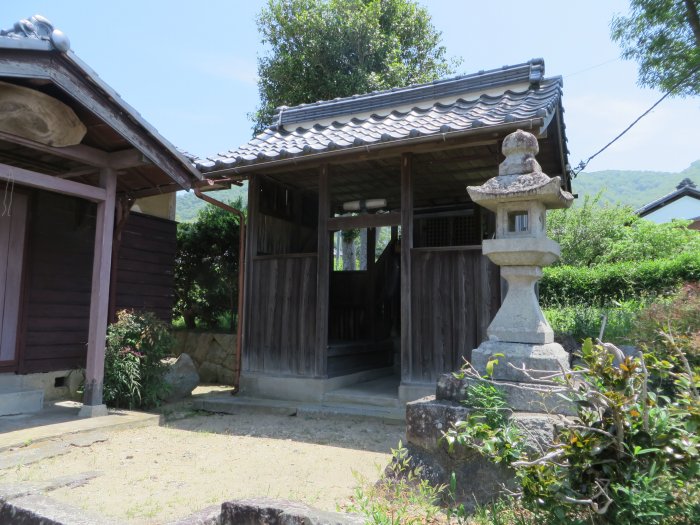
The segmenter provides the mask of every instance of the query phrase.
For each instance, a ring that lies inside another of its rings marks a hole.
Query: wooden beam
[[[106,194],[106,199],[97,204],[90,311],[83,407],[80,412],[80,416],[89,416],[106,415],[106,409],[103,403],[103,389],[105,346],[109,309],[109,294],[116,193],[116,171],[105,168],[100,174],[100,183]]]
[[[109,157],[108,161],[111,168],[118,170],[131,168],[145,165],[152,164],[150,160],[143,154],[139,150],[131,148],[126,150],[119,151],[107,154]]]
[[[105,189],[55,177],[38,173],[4,164],[0,164],[0,180],[12,182],[26,186],[36,188],[85,199],[96,202],[102,202],[106,200],[107,196]]]
[[[372,228],[384,226],[393,226],[401,224],[401,214],[397,212],[369,214],[351,216],[335,217],[327,219],[327,229],[331,231],[348,230],[353,229]]]
[[[83,163],[94,167],[101,168],[109,167],[115,169],[126,169],[152,163],[139,150],[132,148],[110,153],[82,144],[72,146],[56,147],[48,145],[2,131],[0,131],[0,140],[25,147],[30,149],[62,158]]]
[[[412,157],[411,153],[404,153],[401,159],[401,382],[411,382],[413,378],[412,355],[412,310],[411,305],[412,297],[411,282],[412,278],[411,267],[411,251],[413,247],[413,188]]]
[[[325,377],[327,372],[328,337],[329,317],[329,293],[331,262],[331,244],[332,234],[328,229],[328,223],[330,212],[329,170],[327,165],[322,165],[319,170],[318,193],[318,200],[317,279],[316,327],[315,377]]]
[[[109,154],[101,150],[80,144],[75,146],[55,147],[47,145],[28,139],[2,131],[0,131],[0,139],[14,144],[22,146],[44,153],[55,155],[69,160],[78,161],[92,166],[101,167],[109,167]]]

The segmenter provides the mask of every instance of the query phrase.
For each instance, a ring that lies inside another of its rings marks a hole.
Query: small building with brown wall
[[[527,130],[539,137],[539,160],[545,173],[562,176],[564,189],[570,190],[560,77],[544,78],[544,62],[539,58],[522,64],[410,87],[279,109],[275,124],[237,150],[195,162],[199,171],[212,180],[248,181],[248,235],[246,243],[241,391],[258,396],[319,401],[326,392],[352,383],[396,372],[400,375],[399,398],[406,401],[432,392],[439,374],[457,369],[486,336],[486,330],[501,301],[499,270],[482,255],[481,241],[494,235],[494,216],[470,201],[465,186],[478,185],[497,174],[503,137],[517,129]],[[344,272],[334,260],[342,242],[336,231],[365,230],[367,260]]]
[[[108,321],[119,308],[148,309],[169,320],[173,301],[173,274],[175,247],[174,191],[191,187],[201,177],[190,161],[165,140],[69,49],[68,39],[41,16],[18,22],[12,29],[0,32],[0,176],[3,204],[0,215],[0,390],[43,387],[47,381],[57,383],[71,369],[86,367],[87,380],[85,393],[86,413],[101,405],[105,332]]]

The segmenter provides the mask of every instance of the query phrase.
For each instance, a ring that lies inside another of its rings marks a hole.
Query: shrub
[[[492,419],[490,424],[501,427],[488,429],[475,437],[471,430],[456,427],[446,434],[448,440],[472,447],[494,461],[505,461],[513,468],[520,483],[522,504],[537,516],[540,522],[555,525],[573,524],[666,525],[694,524],[700,520],[700,439],[696,431],[700,425],[700,398],[697,391],[699,378],[691,373],[680,371],[673,374],[675,390],[672,399],[649,391],[649,374],[665,373],[665,365],[657,370],[656,361],[647,356],[626,357],[615,363],[614,356],[617,350],[607,345],[593,345],[589,338],[582,347],[583,366],[563,376],[570,401],[577,406],[577,419],[560,430],[551,448],[543,453],[522,452],[519,458],[512,460],[513,449],[506,449],[507,439],[488,447],[483,447],[483,434],[487,433],[490,439],[497,439],[507,428],[507,422]],[[682,349],[676,347],[672,351],[682,357]]]
[[[599,335],[603,322],[604,316],[606,320],[604,335],[606,340],[616,344],[628,344],[636,326],[637,318],[647,303],[642,300],[627,300],[610,307],[603,307],[584,305],[551,307],[543,309],[544,314],[555,333],[573,337],[579,343],[586,338]]]
[[[580,305],[606,306],[613,302],[666,294],[674,291],[685,282],[700,280],[700,250],[682,253],[672,258],[600,265],[591,267],[557,266],[544,269],[542,278],[539,285],[541,303],[545,306]]]
[[[420,479],[420,467],[411,468],[411,459],[406,448],[399,442],[397,449],[392,449],[392,462],[386,469],[377,482],[373,484],[362,478],[358,478],[358,484],[348,504],[341,507],[341,510],[359,514],[365,518],[365,523],[374,525],[429,524],[444,522],[444,515],[437,504],[446,486],[433,487],[427,480]]]
[[[106,404],[113,407],[130,408],[149,408],[158,405],[163,395],[167,393],[168,387],[163,378],[165,367],[160,360],[169,355],[173,345],[173,340],[167,325],[150,312],[138,312],[123,310],[117,313],[117,321],[108,327],[105,360],[104,387],[103,397]]]

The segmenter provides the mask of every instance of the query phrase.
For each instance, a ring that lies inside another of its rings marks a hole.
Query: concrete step
[[[290,401],[227,395],[207,398],[194,401],[192,407],[196,409],[211,412],[231,414],[252,413],[308,417],[350,417],[362,419],[373,419],[402,425],[405,421],[405,407],[388,407],[325,402],[324,404],[311,404],[299,401]]]
[[[230,414],[246,413],[255,412],[255,413],[281,415],[295,415],[297,410],[298,402],[293,402],[281,400],[226,395],[224,396],[209,397],[193,401],[192,408],[210,412]]]
[[[348,417],[362,419],[372,419],[394,424],[405,424],[405,408],[360,406],[356,405],[342,404],[337,405],[324,403],[324,405],[303,405],[297,408],[297,416],[302,417],[327,418],[330,417]]]
[[[37,412],[41,410],[43,406],[44,394],[43,390],[20,389],[14,388],[4,388],[0,390],[0,416],[14,415]]]
[[[400,403],[396,394],[383,394],[370,391],[359,390],[356,386],[352,388],[344,388],[325,393],[322,401],[324,405],[329,404],[337,405],[341,404],[395,408],[400,408]]]

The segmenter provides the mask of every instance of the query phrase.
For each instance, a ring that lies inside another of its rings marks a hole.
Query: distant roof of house
[[[688,196],[700,200],[700,190],[696,189],[696,184],[688,178],[685,178],[679,183],[674,191],[641,207],[634,212],[641,217],[648,215],[657,210],[683,197]]]
[[[273,162],[294,161],[305,158],[363,150],[368,151],[432,137],[450,137],[472,130],[527,122],[541,130],[545,129],[559,108],[562,91],[562,77],[544,78],[544,60],[534,59],[525,63],[418,85],[290,107],[280,107],[275,116],[276,122],[250,141],[236,149],[194,161],[202,173],[253,167]]]
[[[17,82],[26,82],[35,79],[47,80],[71,96],[84,95],[88,101],[94,88],[110,110],[102,115],[96,113],[99,118],[108,120],[111,114],[113,122],[108,122],[119,134],[119,127],[113,124],[120,119],[134,123],[142,132],[140,141],[128,136],[118,143],[116,136],[110,137],[110,146],[114,148],[133,147],[144,152],[146,143],[143,139],[158,147],[165,154],[150,160],[181,186],[189,188],[192,183],[201,179],[201,175],[190,160],[168,141],[132,107],[123,100],[117,92],[106,83],[86,64],[72,52],[68,37],[56,28],[44,17],[37,15],[16,22],[12,28],[0,31],[0,50],[9,57],[0,67],[0,77],[10,78]],[[94,101],[82,102],[91,111],[96,111]],[[38,89],[39,83],[30,86]],[[77,79],[81,82],[77,85],[73,82]]]

